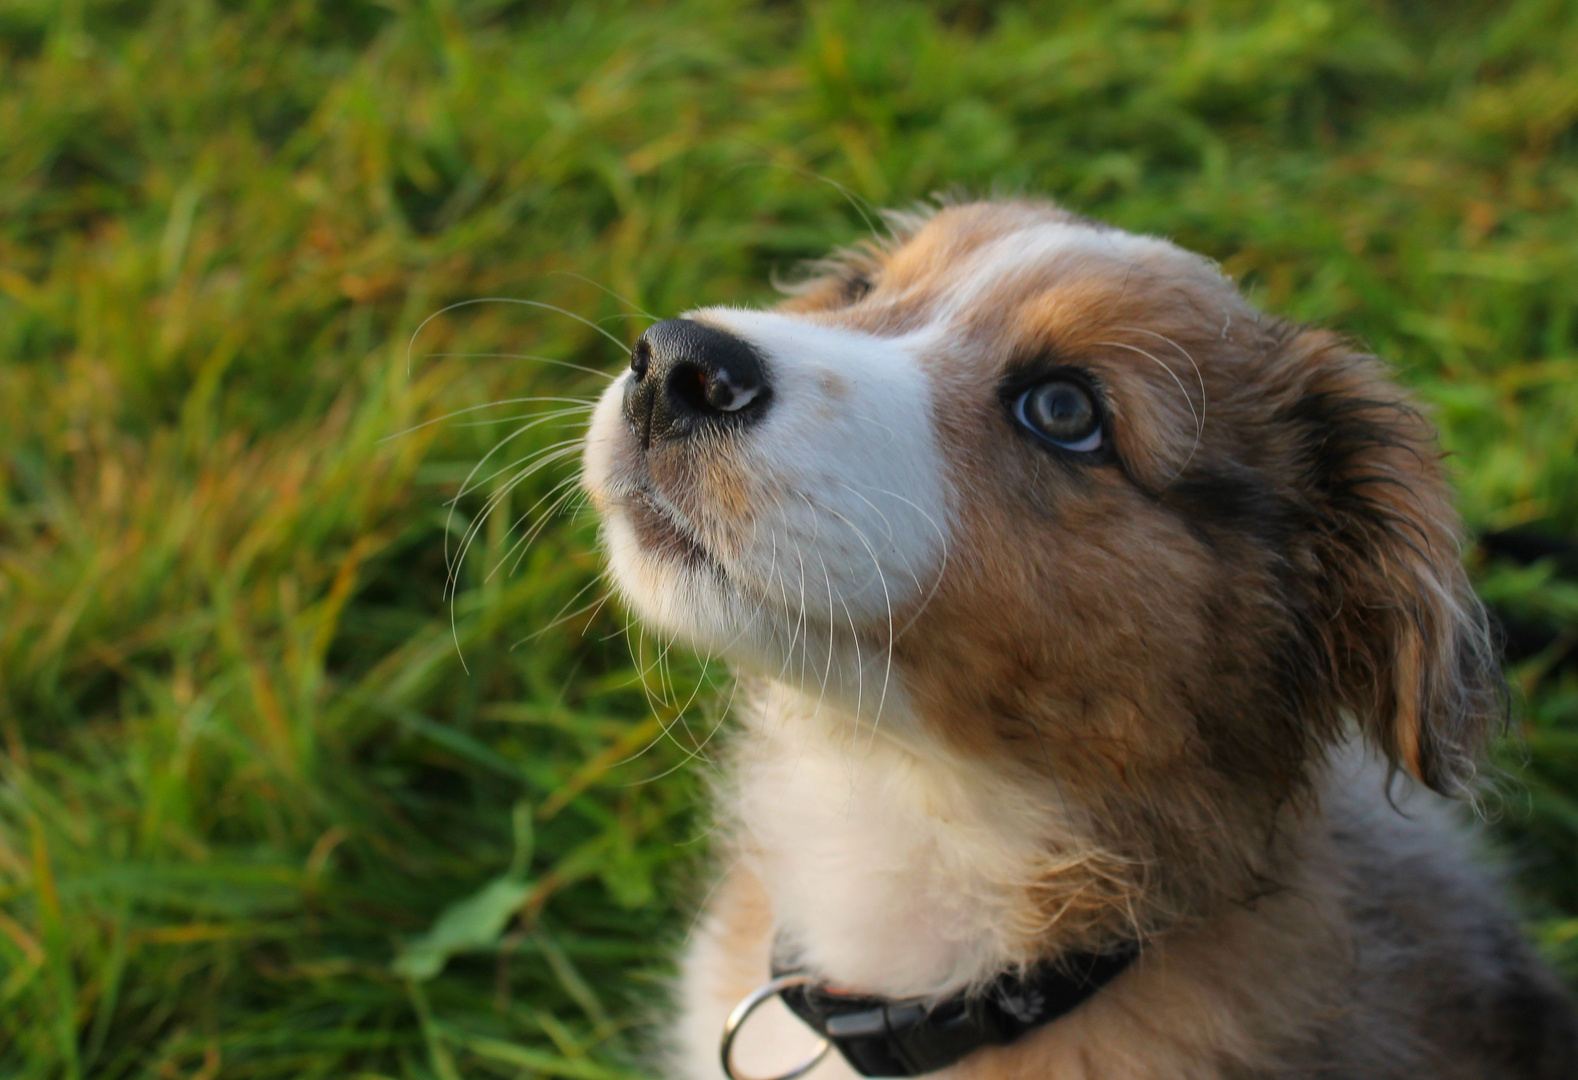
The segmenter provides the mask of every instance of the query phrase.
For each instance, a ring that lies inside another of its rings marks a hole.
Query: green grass
[[[704,869],[706,762],[689,760],[723,709],[717,672],[676,723],[701,667],[672,653],[670,679],[609,606],[533,633],[597,596],[591,522],[562,517],[516,552],[569,468],[543,469],[482,512],[509,472],[447,506],[471,468],[526,416],[547,418],[492,458],[500,466],[574,435],[575,416],[532,402],[435,418],[504,398],[585,398],[601,380],[512,353],[614,371],[642,321],[699,302],[771,300],[773,276],[864,232],[863,204],[902,205],[941,189],[1042,191],[1127,228],[1163,233],[1219,259],[1267,309],[1335,326],[1368,340],[1436,410],[1474,527],[1540,523],[1578,536],[1578,5],[1568,0],[1276,0],[1261,4],[1179,0],[1041,4],[535,3],[0,0],[0,1074],[9,1077],[623,1077],[640,1073],[639,1034]],[[1498,831],[1514,861],[1531,928],[1578,975],[1578,682],[1534,661],[1511,673],[1520,694]],[[1476,565],[1486,595],[1578,634],[1578,586],[1551,571]],[[449,608],[445,557],[479,524]],[[552,303],[593,323],[518,304],[446,305],[489,296]]]

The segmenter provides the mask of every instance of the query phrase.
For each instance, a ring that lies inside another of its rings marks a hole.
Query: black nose
[[[759,419],[766,409],[771,390],[760,355],[751,344],[727,332],[693,320],[671,319],[650,326],[633,347],[623,406],[625,414],[647,448],[667,440],[686,438],[705,428],[744,425]]]

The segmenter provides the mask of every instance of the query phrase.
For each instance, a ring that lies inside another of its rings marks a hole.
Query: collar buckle
[[[786,1072],[770,1078],[755,1078],[737,1071],[733,1062],[733,1048],[736,1037],[747,1019],[763,1004],[772,998],[809,985],[814,981],[807,973],[789,973],[777,975],[738,1003],[726,1019],[720,1045],[721,1067],[728,1080],[797,1080],[821,1063],[833,1046],[833,1042],[827,1037],[822,1038],[819,1048],[801,1064]]]

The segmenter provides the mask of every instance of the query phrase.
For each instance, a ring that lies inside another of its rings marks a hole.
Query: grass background
[[[860,204],[902,205],[944,188],[1040,191],[1131,229],[1155,231],[1216,257],[1264,307],[1365,338],[1436,410],[1471,524],[1578,533],[1578,12],[1573,0],[1122,0],[1036,4],[361,0],[0,0],[0,1075],[7,1077],[622,1077],[640,1074],[639,1033],[702,869],[704,741],[722,712],[721,676],[639,637],[599,597],[589,521],[545,515],[571,470],[562,456],[523,476],[521,460],[570,440],[599,378],[526,356],[614,371],[644,321],[698,302],[771,300],[773,276],[866,231]],[[1495,830],[1514,865],[1531,932],[1578,976],[1578,680],[1552,668],[1559,646],[1510,672],[1520,695]],[[1477,558],[1476,581],[1505,610],[1578,634],[1578,587],[1549,562],[1523,568]],[[552,304],[580,318],[512,302],[444,306],[490,296]],[[448,599],[446,558],[473,543]]]

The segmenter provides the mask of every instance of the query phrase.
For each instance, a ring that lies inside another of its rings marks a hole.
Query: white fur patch
[[[913,356],[896,341],[822,327],[780,315],[732,309],[705,309],[692,316],[750,341],[764,356],[775,398],[761,424],[746,440],[745,450],[771,486],[789,490],[758,528],[784,544],[777,573],[793,586],[831,586],[837,601],[828,622],[838,623],[846,605],[857,622],[872,622],[930,588],[947,539],[948,495],[942,458],[934,433],[929,383]],[[756,564],[739,568],[762,581],[772,577],[759,541],[751,555]],[[815,554],[817,564],[800,569],[800,559]]]
[[[647,551],[616,502],[620,454],[630,454],[631,435],[620,411],[627,375],[607,389],[592,417],[584,460],[587,488],[613,506],[605,511],[605,543],[613,576],[625,598],[649,623],[704,649],[814,688],[862,714],[890,706],[900,694],[885,656],[906,615],[933,590],[945,564],[952,495],[934,429],[930,385],[914,356],[901,342],[811,324],[777,314],[711,307],[688,315],[746,339],[762,354],[772,398],[762,418],[715,449],[717,467],[734,471],[756,495],[748,521],[730,522],[720,509],[706,521],[688,520],[676,493],[653,490],[645,496],[704,543],[713,565],[693,565]]]
[[[779,925],[811,967],[845,988],[892,996],[951,992],[1025,960],[1029,943],[1015,937],[1029,903],[1028,890],[1067,827],[1043,801],[978,765],[960,760],[909,731],[896,738],[875,738],[869,729],[851,730],[843,717],[813,714],[815,703],[791,691],[776,688],[750,717],[752,732],[737,763],[733,804],[755,871],[772,898]]]

